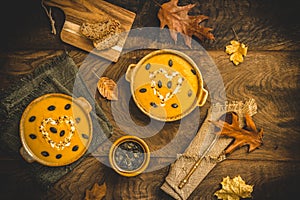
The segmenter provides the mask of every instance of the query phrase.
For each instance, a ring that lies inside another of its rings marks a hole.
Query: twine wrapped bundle
[[[232,138],[218,137],[215,134],[215,126],[208,121],[216,121],[227,112],[234,112],[238,114],[240,127],[244,127],[244,117],[247,112],[251,116],[257,113],[257,105],[254,99],[249,100],[244,102],[240,101],[227,102],[223,105],[218,103],[212,106],[205,120],[197,134],[183,154],[178,156],[178,158],[172,165],[163,185],[162,184],[161,189],[176,199],[184,200],[188,198],[195,189],[207,175],[217,164],[216,160],[213,161],[208,158],[219,158],[226,147],[232,142]],[[182,188],[180,186],[194,165],[197,160],[202,158],[204,157],[194,172],[189,178],[186,183]]]

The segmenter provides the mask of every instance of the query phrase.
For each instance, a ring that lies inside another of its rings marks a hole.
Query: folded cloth
[[[0,96],[0,118],[1,122],[0,131],[0,147],[2,151],[6,152],[15,157],[20,157],[19,150],[22,145],[19,134],[19,123],[23,112],[29,103],[33,100],[45,94],[54,93],[61,93],[76,97],[82,96],[92,105],[93,109],[90,114],[93,126],[93,137],[88,150],[80,159],[68,165],[59,167],[48,167],[35,162],[28,165],[37,181],[44,189],[50,187],[63,176],[69,172],[86,157],[88,153],[93,151],[112,134],[112,127],[101,108],[95,103],[93,94],[90,94],[83,80],[78,73],[78,69],[71,57],[66,53],[63,54],[42,64],[29,74],[20,77],[20,81],[16,83],[6,91],[1,91]],[[76,95],[73,94],[74,82],[76,81]]]
[[[223,105],[218,103],[212,106],[209,110],[205,120],[199,130],[197,134],[183,154],[171,165],[169,172],[161,188],[164,191],[174,198],[184,200],[188,198],[195,189],[202,181],[212,169],[216,166],[217,162],[213,162],[209,159],[203,159],[200,164],[191,176],[185,186],[180,189],[178,186],[188,173],[196,161],[204,155],[207,158],[218,158],[229,144],[231,143],[232,139],[223,137],[217,137],[215,133],[215,128],[213,124],[208,121],[216,121],[227,112],[236,112],[239,117],[239,123],[240,127],[244,127],[244,117],[247,112],[251,116],[257,112],[257,106],[254,99],[251,99],[245,102],[239,101],[230,102]]]

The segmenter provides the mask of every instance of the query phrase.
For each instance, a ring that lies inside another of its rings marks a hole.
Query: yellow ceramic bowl
[[[126,71],[126,80],[130,82],[131,92],[134,100],[139,109],[147,115],[155,119],[162,121],[174,121],[182,118],[190,113],[198,106],[203,106],[207,99],[208,93],[203,87],[203,78],[195,62],[188,56],[180,51],[168,49],[154,51],[144,57],[136,64],[131,64]]]
[[[60,166],[69,164],[80,158],[86,151],[92,139],[92,123],[89,113],[91,110],[90,104],[82,97],[74,99],[71,96],[55,93],[44,95],[32,101],[26,108],[23,113],[20,123],[20,134],[22,145],[20,152],[27,162],[32,162],[36,161],[44,165],[51,166]]]
[[[150,159],[150,152],[147,144],[141,139],[135,136],[122,136],[114,142],[110,149],[109,156],[109,160],[112,168],[120,175],[130,177],[135,176],[143,172],[147,167],[149,163]]]

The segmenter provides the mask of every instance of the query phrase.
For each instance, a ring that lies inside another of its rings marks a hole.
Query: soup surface
[[[43,96],[33,101],[24,111],[20,125],[21,135],[22,141],[25,148],[33,157],[37,161],[43,164],[51,166],[57,166],[69,164],[80,158],[86,150],[92,138],[91,123],[89,115],[83,108],[73,101],[71,97],[60,94],[49,95]]]

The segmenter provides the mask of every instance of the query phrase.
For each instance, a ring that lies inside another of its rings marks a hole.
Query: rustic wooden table
[[[245,146],[231,154],[228,159],[217,165],[191,195],[189,199],[217,199],[212,194],[219,189],[223,177],[241,175],[248,184],[254,185],[253,199],[287,199],[298,194],[298,183],[300,179],[300,156],[299,97],[300,36],[299,11],[299,5],[290,0],[284,1],[274,1],[242,0],[238,1],[196,0],[188,1],[182,0],[179,4],[198,3],[190,14],[204,14],[210,16],[205,26],[212,27],[216,41],[205,41],[201,43],[215,63],[223,79],[227,100],[240,100],[254,98],[258,105],[258,112],[253,118],[258,127],[264,129],[263,146],[248,154]],[[42,191],[25,168],[26,163],[21,157],[13,158],[5,152],[0,152],[1,199],[84,199],[85,191],[97,183],[101,184],[106,181],[107,189],[106,199],[173,199],[160,189],[169,169],[169,165],[155,171],[131,178],[122,177],[92,156],[87,157],[75,169],[60,180],[51,188],[47,191]],[[18,81],[19,75],[28,73],[44,61],[67,51],[79,68],[87,57],[88,53],[65,43],[61,41],[60,37],[51,33],[48,19],[39,1],[23,2],[10,1],[7,6],[2,6],[1,16],[2,26],[0,62],[1,88],[9,88],[12,83]],[[125,8],[136,13],[136,17],[132,29],[146,27],[159,27],[159,22],[156,15],[159,7],[154,1],[132,0],[107,0],[114,4]],[[232,27],[236,30],[240,40],[249,46],[249,51],[244,63],[236,67],[229,61],[229,57],[224,51],[225,46],[234,38]],[[152,50],[146,49],[126,53],[104,73],[116,79],[124,74],[128,64],[135,63]],[[175,123],[164,126],[165,133],[151,138],[147,141],[152,144],[152,148],[158,148],[174,136],[170,133],[179,126]],[[100,103],[114,126],[116,131],[111,140],[118,138],[122,133],[114,121],[110,108],[110,102],[100,99]],[[52,8],[52,14],[59,34],[64,22],[64,14],[60,9]],[[168,156],[157,156],[152,159],[159,163],[168,163],[175,155]],[[183,152],[189,141],[181,141],[175,147],[177,152]],[[137,34],[136,39],[142,45],[149,46],[147,39],[140,39]],[[147,124],[149,118],[138,118],[133,119],[142,124]],[[108,62],[101,58],[96,58],[99,64]],[[1,119],[1,126],[5,126],[5,119]],[[133,106],[133,113],[139,111]],[[156,0],[161,4],[167,1]],[[7,79],[8,74],[15,76]],[[205,108],[211,104],[209,100]],[[136,115],[142,116],[140,112]]]

